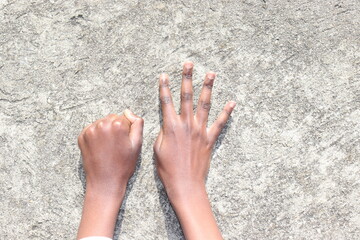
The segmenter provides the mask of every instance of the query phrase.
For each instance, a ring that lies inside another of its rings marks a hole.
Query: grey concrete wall
[[[210,121],[213,121],[226,101],[234,99],[238,105],[214,152],[207,185],[214,212],[225,239],[360,239],[360,148],[359,144],[360,94],[360,6],[359,0],[325,1],[298,0],[294,1],[277,0],[151,1],[78,0],[74,1],[38,0],[0,0],[0,239],[74,239],[80,219],[83,193],[81,161],[76,139],[82,127],[110,113],[120,113],[128,107],[145,119],[144,141],[140,164],[131,184],[117,224],[116,238],[120,235],[120,239],[183,239],[181,230],[161,185],[154,175],[152,145],[159,129],[157,79],[161,72],[169,73],[175,101],[178,107],[181,65],[186,59],[195,62],[194,84],[197,97],[205,74],[210,69],[218,74],[213,93]]]

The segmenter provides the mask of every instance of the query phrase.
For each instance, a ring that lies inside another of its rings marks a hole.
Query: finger
[[[99,119],[94,122],[88,125],[82,130],[81,135],[84,136],[86,132],[87,132],[90,127],[93,128],[95,128],[98,123],[102,120],[104,119]]]
[[[96,131],[96,125],[98,121],[99,121],[101,120],[97,120],[97,121],[90,125],[86,130],[85,132],[84,130],[83,138],[87,143],[91,142],[91,139],[95,138],[97,136]]]
[[[211,107],[211,102],[210,102],[213,84],[216,75],[214,72],[210,72],[206,74],[206,75],[202,89],[198,103],[197,107],[196,116],[197,121],[204,125],[206,125],[208,119],[208,115]]]
[[[171,93],[169,87],[169,78],[167,74],[163,73],[160,77],[159,84],[159,89],[160,101],[162,110],[163,120],[164,124],[166,124],[171,120],[175,118],[176,114],[173,104]]]
[[[193,63],[189,61],[188,61],[184,63],[183,68],[182,76],[181,95],[181,116],[186,119],[192,119],[193,117],[193,94],[192,79],[193,67]]]
[[[163,136],[163,131],[164,130],[160,129],[160,132],[154,144],[153,149],[155,151],[159,150],[160,148]]]
[[[120,118],[120,116],[116,114],[110,114],[105,117],[105,118],[97,120],[95,124],[98,129],[109,129],[111,127],[111,123],[116,119]]]
[[[84,134],[86,131],[92,124],[90,124],[88,125],[82,129],[82,130],[78,137],[78,146],[81,148],[83,145],[84,138]]]
[[[79,136],[83,136],[86,131],[93,123],[92,123],[90,124],[89,124],[84,128],[83,129],[81,132]]]
[[[105,118],[111,122],[120,117],[119,115],[115,114],[110,114]]]
[[[130,122],[131,123],[129,136],[132,142],[133,146],[137,146],[137,147],[141,146],[143,137],[143,132],[144,120],[140,117],[136,115],[128,109],[127,108],[124,112],[125,117],[126,117]]]
[[[209,129],[208,132],[209,141],[213,144],[215,143],[217,139],[229,118],[232,112],[236,105],[237,104],[233,101],[229,101],[225,106],[223,110],[220,114],[217,119],[212,125]]]
[[[122,134],[128,134],[130,133],[130,129],[131,123],[124,115],[122,115],[112,121],[112,127],[116,130],[115,133],[118,134],[119,134],[119,131]]]

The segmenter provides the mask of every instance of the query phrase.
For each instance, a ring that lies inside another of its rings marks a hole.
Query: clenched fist
[[[142,145],[143,119],[135,115],[130,110],[125,110],[123,115],[120,116],[112,114],[89,125],[82,131],[78,138],[78,144],[81,150],[84,168],[86,176],[86,192],[82,220],[79,229],[78,238],[92,235],[96,235],[112,237],[116,217],[125,193],[127,183],[129,179],[133,174],[135,170],[136,164]]]

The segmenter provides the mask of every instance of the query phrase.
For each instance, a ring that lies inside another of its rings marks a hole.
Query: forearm
[[[185,236],[187,240],[198,239],[203,239],[214,240],[223,239],[217,225],[216,221],[212,212],[210,203],[204,186],[192,192],[191,196],[182,195],[184,196],[179,198],[170,200],[175,211],[178,217],[183,230]]]
[[[91,191],[87,191],[85,195],[83,210],[80,226],[79,227],[77,239],[92,236],[102,236],[112,238],[118,213],[124,196],[125,188],[121,193],[121,195],[117,197],[110,196],[102,194],[97,194]]]

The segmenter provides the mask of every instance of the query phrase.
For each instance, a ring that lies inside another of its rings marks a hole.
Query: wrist
[[[95,204],[97,203],[105,205],[115,208],[116,207],[120,208],[122,202],[125,195],[125,188],[123,189],[119,189],[115,192],[112,192],[111,194],[91,189],[92,188],[87,188],[86,191],[85,195],[84,202],[90,202]]]
[[[96,183],[87,180],[86,183],[86,188],[85,197],[88,196],[94,199],[95,198],[104,200],[108,201],[117,199],[121,199],[122,200],[125,194],[127,183],[125,182],[118,183],[104,182],[106,183],[94,182]]]
[[[183,183],[180,187],[166,188],[166,191],[169,199],[171,203],[174,207],[175,208],[182,207],[180,208],[190,207],[192,202],[199,202],[208,201],[208,198],[206,190],[205,184],[201,183],[197,184],[189,184]]]
[[[186,238],[187,239],[202,239],[217,240],[222,239],[221,234],[219,230],[214,216],[212,212],[211,205],[204,185],[192,189],[189,194],[185,195],[181,197],[180,195],[175,198],[170,199],[173,208],[179,220]]]
[[[80,224],[78,235],[78,238],[81,238],[91,236],[104,236],[112,238],[116,220],[119,211],[125,194],[125,190],[117,195],[107,195],[100,192],[91,190],[91,189],[87,188],[85,195],[84,204],[81,223]]]

